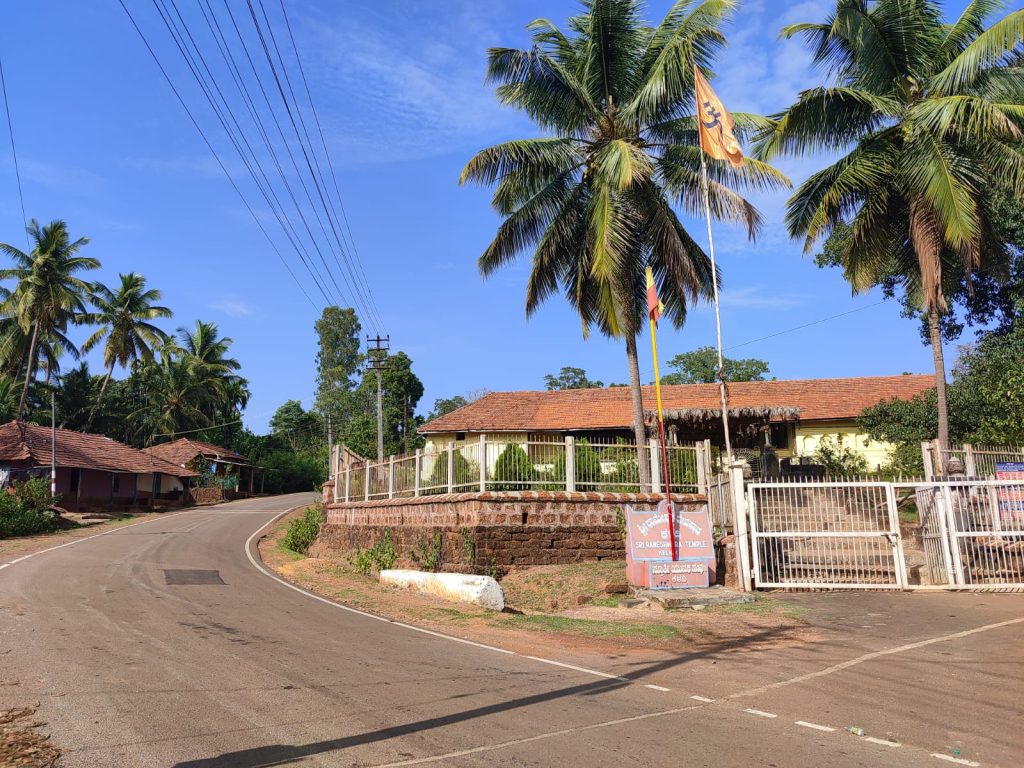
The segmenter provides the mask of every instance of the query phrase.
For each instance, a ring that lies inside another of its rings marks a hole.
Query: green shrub
[[[347,561],[360,573],[368,576],[374,568],[377,572],[393,568],[397,558],[397,552],[394,545],[391,529],[385,528],[380,540],[367,550],[357,549],[347,557]]]
[[[43,477],[36,477],[20,482],[12,483],[16,497],[30,509],[41,512],[48,510],[59,503],[61,497],[52,495],[50,491],[50,479]]]
[[[286,533],[282,540],[282,544],[288,549],[301,554],[307,554],[310,547],[316,539],[324,519],[324,510],[322,504],[318,503],[306,509],[302,516],[290,522]]]
[[[422,570],[429,571],[438,571],[443,562],[442,541],[442,535],[440,529],[434,529],[431,538],[429,542],[421,539],[418,544],[418,550],[410,552],[410,557],[421,566]]]
[[[423,495],[432,495],[448,493],[448,451],[446,450],[436,455],[431,473],[428,480],[429,489],[423,491]],[[468,479],[478,477],[478,467],[466,459],[460,451],[456,451],[453,457],[454,483],[466,483]]]
[[[261,459],[260,463],[265,469],[262,484],[265,493],[274,494],[319,490],[326,477],[326,468],[317,456],[294,453],[282,450],[273,452]],[[260,489],[260,481],[258,477],[256,491]]]
[[[13,494],[0,490],[0,539],[21,536],[33,535],[54,530],[57,526],[58,517],[56,513],[46,508],[38,509]]]
[[[841,476],[855,475],[865,472],[868,467],[867,459],[853,446],[844,444],[837,436],[825,435],[819,442],[817,448],[811,457],[813,462],[824,466],[828,475]]]
[[[476,542],[469,528],[465,527],[460,527],[459,532],[462,542],[463,555],[466,563],[471,566],[475,566],[476,554]]]
[[[590,486],[604,481],[601,465],[601,457],[585,438],[575,440],[574,457],[575,480],[577,489],[586,489]],[[565,452],[560,452],[554,462],[552,475],[553,485],[564,490],[566,477],[566,457]]]
[[[488,484],[489,490],[501,491],[529,489],[533,480],[538,476],[533,463],[525,450],[517,444],[508,444],[498,456],[495,466],[493,482]]]
[[[373,565],[373,559],[370,550],[357,549],[347,557],[347,561],[361,574],[365,576],[369,576]]]

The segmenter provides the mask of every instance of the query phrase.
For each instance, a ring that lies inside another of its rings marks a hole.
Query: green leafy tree
[[[57,372],[56,360],[60,350],[77,357],[77,347],[65,336],[69,325],[81,323],[86,316],[86,301],[93,286],[77,275],[100,267],[98,259],[77,255],[89,241],[86,237],[71,241],[65,221],[55,220],[42,228],[33,218],[26,229],[34,248],[27,254],[10,244],[0,243],[0,250],[14,261],[15,267],[0,270],[0,280],[14,279],[18,282],[12,291],[4,290],[0,295],[0,316],[15,321],[21,333],[29,337],[24,365],[24,380],[18,408],[18,418],[24,415],[29,386],[40,364],[40,342],[49,347],[50,355],[44,359],[47,379]]]
[[[96,398],[96,407],[101,402],[116,365],[126,368],[133,360],[140,359],[149,362],[153,357],[153,348],[167,340],[167,334],[149,321],[161,318],[170,318],[173,313],[169,308],[153,304],[162,297],[158,289],[146,289],[146,279],[138,273],[122,274],[119,275],[120,285],[113,291],[101,283],[94,283],[90,300],[96,310],[85,317],[86,322],[99,325],[82,346],[82,352],[86,353],[103,343],[103,356],[106,372]]]
[[[1014,446],[1024,446],[1024,324],[1018,324],[1007,333],[989,333],[976,345],[962,348],[953,372],[954,382],[951,388],[955,393],[954,403],[972,418],[966,438],[978,443]]]
[[[464,396],[457,395],[450,398],[440,398],[435,400],[433,408],[426,418],[427,422],[431,421],[459,409],[470,403]]]
[[[355,407],[352,394],[357,385],[356,376],[365,357],[359,353],[361,326],[353,308],[326,307],[314,326],[318,337],[317,370],[315,409],[326,419],[329,415],[335,428],[340,432],[353,414]]]
[[[322,442],[322,426],[318,415],[311,411],[304,410],[300,402],[296,400],[289,400],[277,409],[271,418],[269,423],[272,433],[285,441],[290,447],[292,451],[297,453],[316,443]]]
[[[645,268],[652,267],[667,319],[678,328],[684,323],[688,307],[713,292],[710,260],[680,222],[672,203],[691,215],[702,211],[701,159],[694,113],[694,65],[709,73],[713,58],[726,42],[720,28],[736,6],[732,0],[674,3],[660,24],[651,28],[642,21],[640,0],[586,0],[581,14],[570,18],[567,34],[545,19],[531,23],[532,45],[529,49],[494,48],[489,51],[487,81],[496,84],[498,100],[527,114],[546,136],[506,142],[481,151],[465,166],[460,181],[497,185],[492,204],[504,221],[478,262],[485,277],[532,249],[532,267],[527,286],[526,309],[528,316],[560,289],[580,318],[585,336],[595,324],[603,334],[625,340],[630,379],[633,423],[643,482],[650,482],[636,342],[645,317]],[[708,160],[710,210],[716,218],[739,223],[753,236],[762,222],[755,208],[731,189],[735,185],[766,189],[788,183],[784,176],[761,162],[751,161],[736,171],[726,162]],[[734,114],[739,129],[764,125],[759,118]]]
[[[788,201],[787,225],[792,237],[803,237],[806,253],[838,226],[850,226],[836,257],[855,292],[866,291],[893,276],[927,316],[937,384],[938,440],[948,447],[950,430],[940,319],[948,310],[947,275],[958,272],[969,276],[984,269],[998,275],[1008,257],[1004,242],[996,233],[993,211],[984,189],[994,185],[1024,195],[1024,156],[1017,145],[1024,122],[1024,80],[1016,58],[1024,35],[1024,10],[1015,11],[986,26],[1000,5],[988,0],[973,0],[954,23],[944,23],[939,5],[928,2],[837,0],[833,13],[823,22],[786,26],[783,36],[802,35],[831,82],[826,86],[805,91],[757,140],[757,153],[762,159],[820,151],[845,153],[837,162],[811,176]]]
[[[545,386],[547,390],[599,388],[605,387],[602,381],[588,379],[585,369],[573,367],[562,367],[557,375],[548,374],[544,375]]]
[[[414,414],[424,391],[423,383],[412,370],[412,361],[405,352],[398,352],[388,358],[381,372],[385,456],[411,452],[422,443],[416,432],[422,420]],[[346,445],[357,453],[364,456],[376,456],[376,413],[377,381],[375,372],[366,372],[354,395],[357,411],[346,427],[343,437]]]
[[[668,360],[667,366],[674,371],[662,377],[661,383],[665,385],[702,383],[714,383],[718,381],[718,361],[716,348],[709,346],[704,346],[690,352],[679,354]],[[723,357],[723,372],[728,382],[765,381],[769,372],[769,364],[765,361],[753,358],[743,359],[735,359]]]

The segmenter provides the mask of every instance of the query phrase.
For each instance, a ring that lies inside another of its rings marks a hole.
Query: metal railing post
[[[482,493],[486,491],[487,467],[486,434],[481,434],[479,440],[480,463],[479,474],[479,491]]]
[[[414,497],[418,497],[420,494],[421,476],[420,478],[421,466],[421,450],[417,449],[415,452],[414,463]]]
[[[575,455],[574,446],[575,440],[573,436],[565,436],[564,440],[565,460],[565,480],[567,492],[576,492],[575,462]]]
[[[454,489],[455,485],[454,480],[454,471],[455,463],[454,458],[455,446],[455,442],[450,442],[447,459],[447,472],[448,486],[447,491],[449,494],[454,493]]]
[[[394,498],[394,478],[395,456],[391,455],[389,458],[388,481],[388,498]]]

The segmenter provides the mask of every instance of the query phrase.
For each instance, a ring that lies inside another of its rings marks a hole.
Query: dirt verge
[[[752,642],[777,647],[813,641],[818,636],[801,618],[802,609],[785,601],[761,595],[753,604],[713,607],[700,611],[664,611],[657,607],[623,608],[617,604],[625,595],[608,594],[606,587],[625,583],[624,562],[602,562],[555,566],[539,566],[515,570],[503,578],[507,612],[497,613],[461,603],[453,603],[380,585],[374,577],[360,574],[342,557],[309,558],[286,549],[281,542],[290,520],[302,514],[300,509],[277,521],[259,541],[259,551],[264,563],[285,579],[311,591],[357,609],[469,639],[534,654],[563,652],[568,648],[600,653],[619,653],[642,650],[688,652],[726,640],[735,641],[750,638]]]

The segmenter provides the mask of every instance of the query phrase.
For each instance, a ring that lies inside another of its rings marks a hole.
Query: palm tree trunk
[[[18,413],[17,417],[19,421],[23,419],[25,409],[27,394],[30,382],[35,372],[35,357],[38,338],[38,323],[33,325],[33,332],[29,349],[25,381],[19,402]]]
[[[949,449],[949,426],[948,405],[942,340],[938,310],[933,307],[928,310],[928,322],[930,342],[932,349],[936,384],[938,419],[938,438],[941,450],[945,451]]]
[[[638,455],[638,465],[641,490],[645,492],[651,491],[650,455],[647,446],[645,422],[635,334],[628,333],[626,337],[626,349],[628,358],[634,434]]]
[[[91,409],[85,427],[85,431],[88,432],[95,415],[100,405],[106,389],[112,376],[114,365],[110,364],[108,368],[96,400]]]

